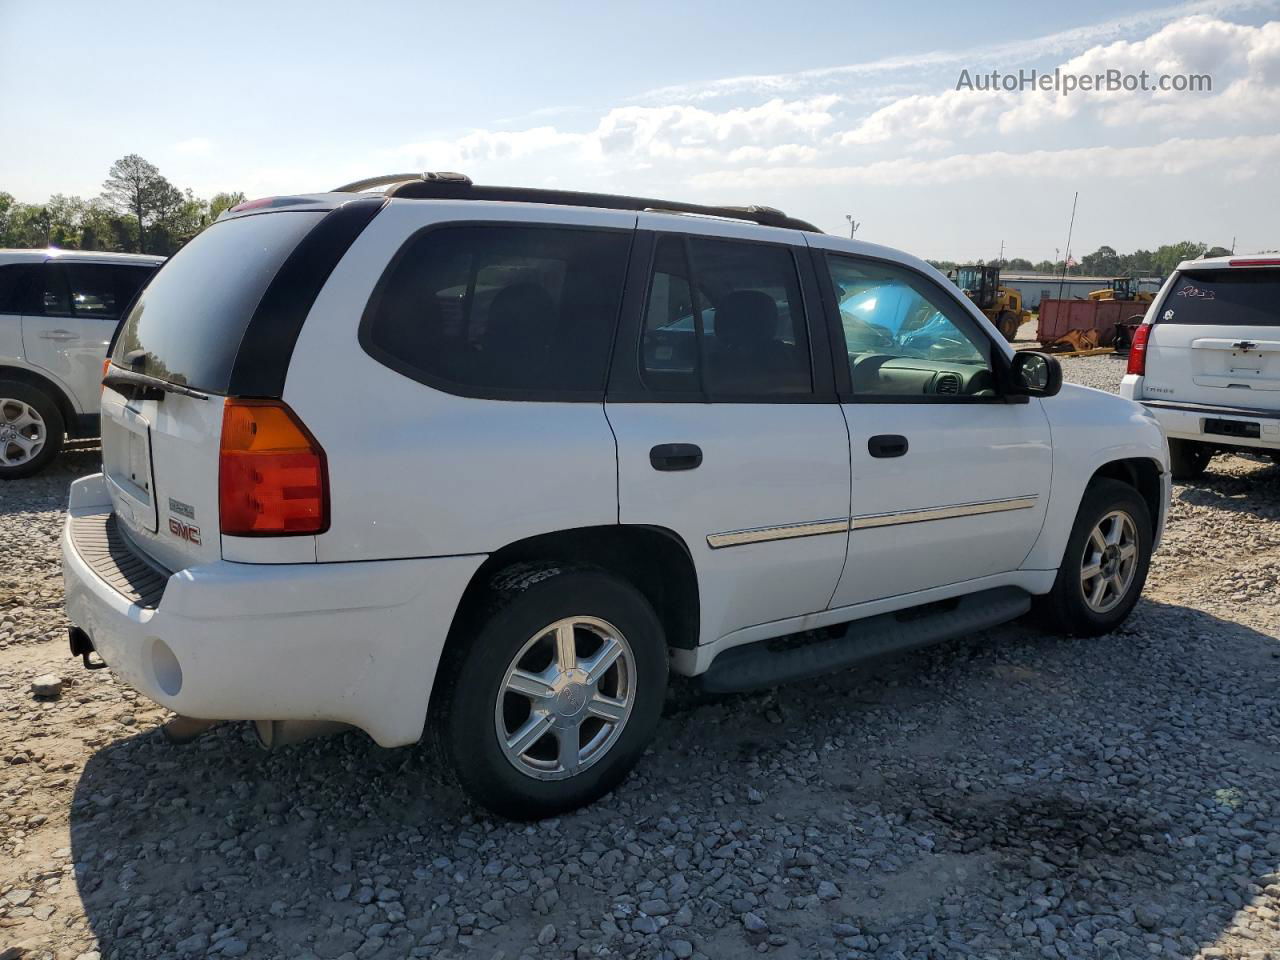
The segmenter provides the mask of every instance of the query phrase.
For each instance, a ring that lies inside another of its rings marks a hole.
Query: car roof
[[[1262,266],[1275,266],[1280,265],[1280,256],[1273,254],[1247,254],[1231,255],[1182,261],[1178,267],[1178,271],[1191,271],[1211,269],[1245,269]]]
[[[165,257],[151,255],[98,251],[65,250],[51,247],[31,249],[0,249],[0,263],[36,263],[49,261],[115,263],[139,266],[144,265],[158,265],[164,262]]]

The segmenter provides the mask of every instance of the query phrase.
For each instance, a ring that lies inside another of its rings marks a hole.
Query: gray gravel
[[[241,725],[222,725],[187,747],[170,747],[155,728],[167,714],[114,682],[107,671],[84,672],[65,653],[55,541],[69,477],[94,470],[92,453],[62,457],[54,474],[0,487],[0,944],[38,958],[245,957],[259,958],[738,957],[752,951],[784,958],[1280,957],[1280,535],[1276,529],[1280,467],[1222,457],[1199,484],[1177,488],[1166,545],[1154,567],[1146,599],[1120,633],[1097,640],[1060,640],[1019,623],[877,666],[759,695],[711,698],[677,686],[653,749],[623,787],[588,810],[529,826],[496,821],[468,807],[424,747],[382,750],[358,733],[264,754]],[[1068,378],[1108,389],[1118,382],[1123,363],[1100,357],[1064,360]],[[52,672],[64,680],[59,697],[33,697],[32,680]]]

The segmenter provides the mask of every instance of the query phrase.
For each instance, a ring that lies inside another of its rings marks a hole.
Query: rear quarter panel
[[[616,444],[600,403],[554,403],[477,399],[452,395],[407,378],[372,359],[358,343],[358,328],[371,292],[393,255],[418,229],[442,220],[547,222],[634,227],[635,215],[602,210],[550,211],[532,206],[393,201],[377,216],[339,263],[314,305],[295,347],[283,396],[324,448],[328,462],[332,526],[316,539],[316,558],[323,562],[488,553],[517,540],[552,531],[618,522]]]
[[[1049,503],[1043,528],[1035,545],[1023,564],[1024,569],[1055,570],[1059,565],[1086,487],[1099,468],[1110,462],[1131,459],[1146,459],[1157,463],[1163,475],[1168,476],[1169,467],[1167,443],[1159,424],[1138,404],[1106,392],[1066,383],[1057,396],[1042,401],[1050,425],[1053,448],[1053,470]],[[1161,503],[1162,512],[1167,510],[1167,504]],[[1159,528],[1158,517],[1152,527]]]

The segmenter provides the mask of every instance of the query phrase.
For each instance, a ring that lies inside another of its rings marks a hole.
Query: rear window
[[[1158,314],[1160,322],[1188,324],[1244,326],[1280,326],[1280,270],[1246,268],[1224,270],[1187,272],[1180,274]]]
[[[374,358],[412,379],[465,395],[528,399],[599,399],[603,394],[610,348],[620,303],[631,237],[630,232],[538,226],[488,225],[428,229],[408,242],[374,292],[361,333],[362,344]]]
[[[283,262],[307,233],[326,215],[322,212],[281,212],[230,219],[213,224],[169,259],[146,287],[128,315],[112,356],[116,364],[165,380],[216,393],[226,393],[240,343],[257,306]],[[144,360],[140,367],[130,361],[140,353]]]

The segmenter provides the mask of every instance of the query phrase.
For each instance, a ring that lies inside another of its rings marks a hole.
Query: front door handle
[[[659,471],[678,471],[695,469],[701,464],[703,456],[701,448],[695,444],[685,443],[666,443],[652,447],[649,454],[652,467]]]
[[[906,437],[899,435],[878,435],[868,438],[868,451],[873,458],[893,458],[903,456],[908,450],[908,441]]]

